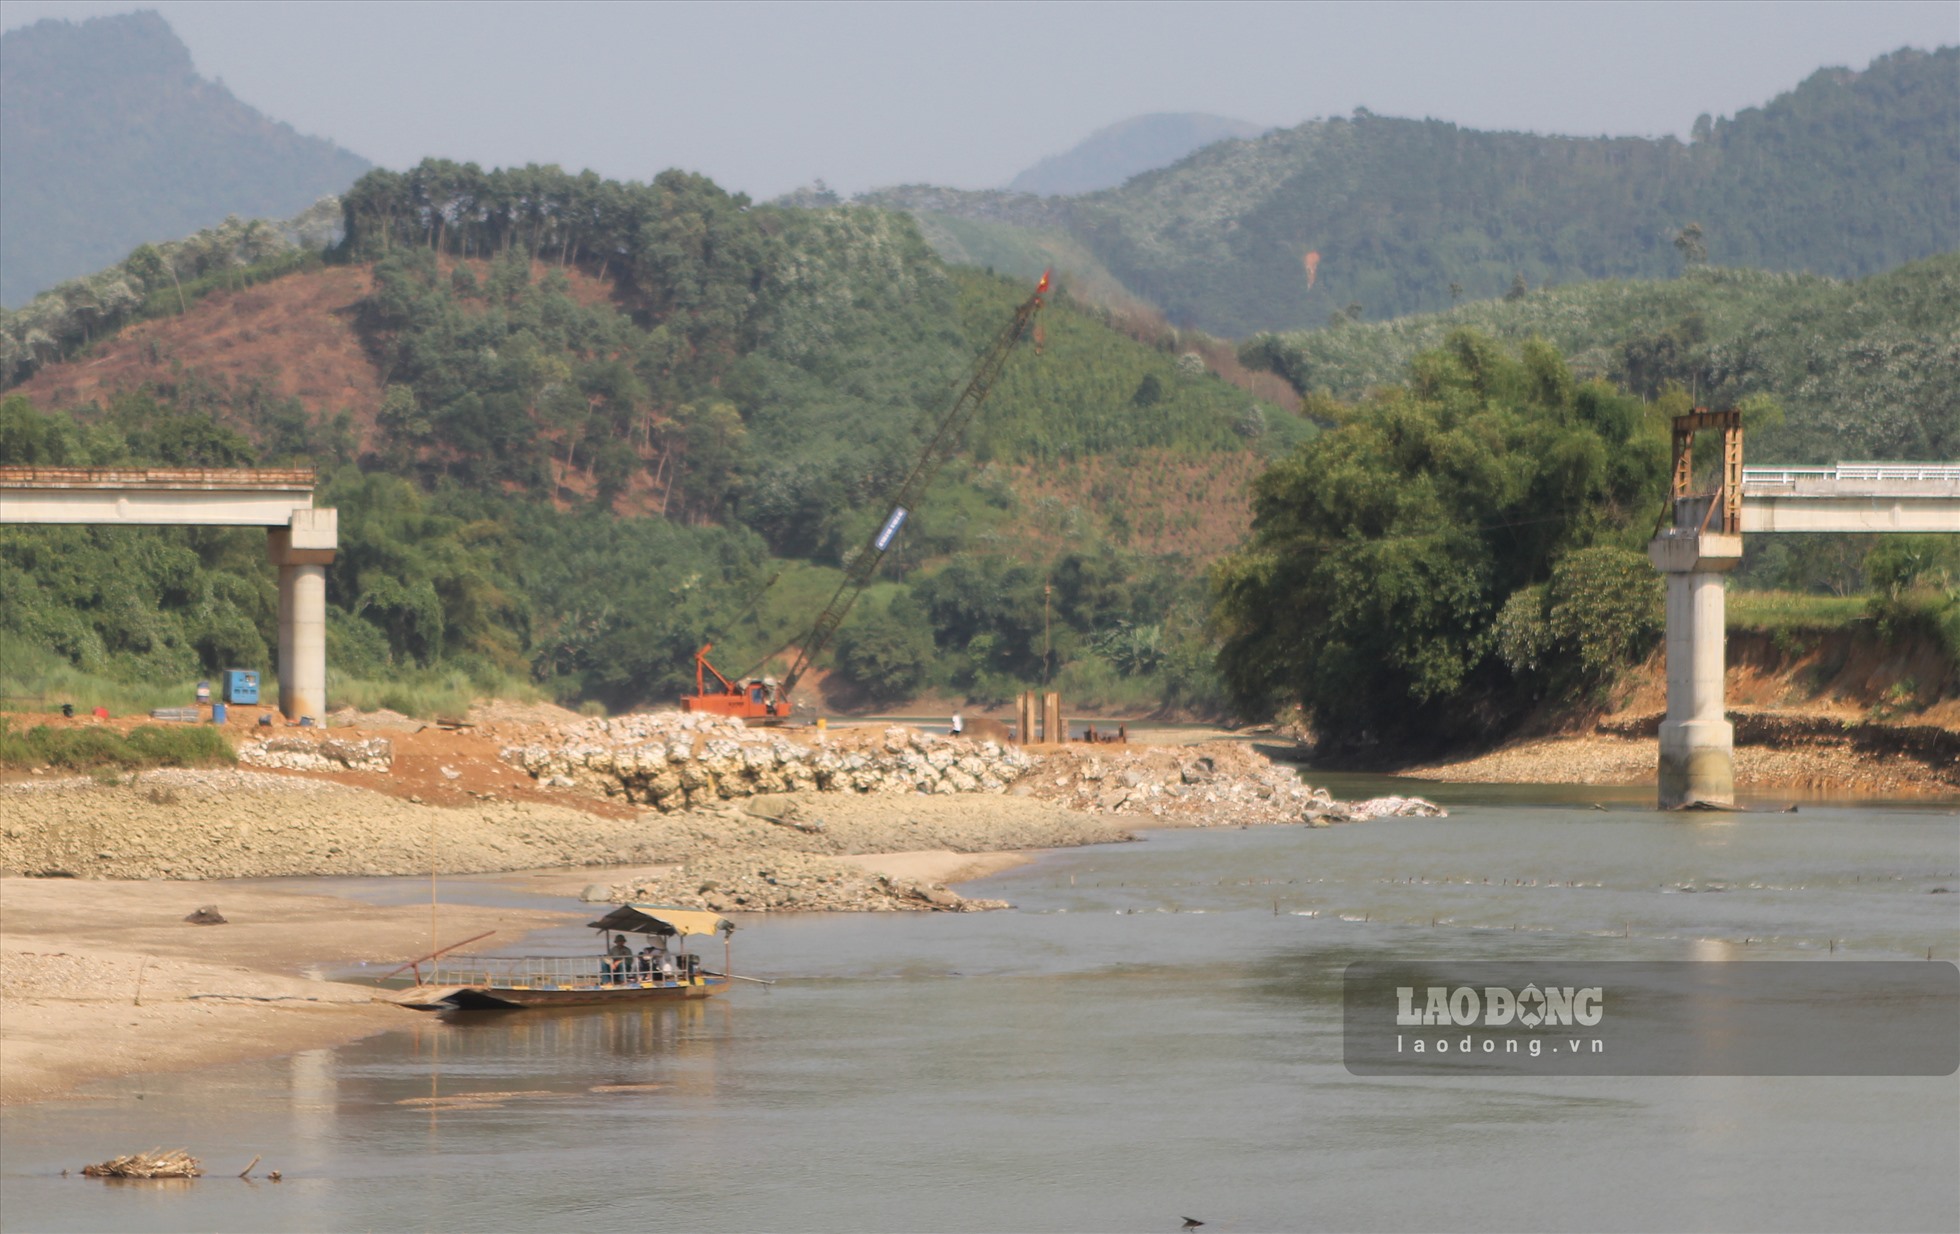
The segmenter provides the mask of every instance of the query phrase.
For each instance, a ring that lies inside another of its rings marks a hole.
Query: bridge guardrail
[[[1743,467],[1743,485],[1790,485],[1801,480],[1875,482],[1941,482],[1960,483],[1960,463],[1868,462],[1847,462],[1829,466],[1766,467]]]

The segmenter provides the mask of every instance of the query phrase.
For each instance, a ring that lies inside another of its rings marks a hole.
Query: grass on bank
[[[195,702],[194,681],[175,684],[128,682],[80,669],[59,654],[16,637],[0,634],[0,710],[19,713],[58,713],[64,703],[72,706],[78,714],[87,714],[100,705],[114,715],[147,714],[155,708],[188,706]]]
[[[1864,593],[1844,596],[1773,590],[1759,591],[1730,591],[1726,597],[1726,626],[1729,630],[1774,633],[1788,631],[1821,631],[1840,630],[1870,616],[1870,597]]]
[[[77,668],[62,655],[0,634],[0,711],[30,714],[54,714],[66,703],[84,715],[100,705],[114,716],[145,715],[157,708],[191,706],[195,701],[196,678],[163,683],[125,681]],[[462,719],[477,699],[495,698],[530,704],[547,696],[530,680],[499,672],[450,666],[406,670],[386,679],[351,677],[328,667],[328,708],[350,707],[365,712],[387,709],[420,719]],[[261,671],[262,699],[267,710],[277,703],[276,673],[268,666]],[[218,683],[214,675],[209,678],[215,692]]]
[[[1732,632],[1754,631],[1774,635],[1833,633],[1867,626],[1884,639],[1927,638],[1934,642],[1950,660],[1960,663],[1960,598],[1951,591],[1930,587],[1914,587],[1892,595],[1867,592],[1843,596],[1777,591],[1732,591],[1726,597],[1726,628]]]
[[[88,770],[110,767],[135,770],[157,767],[184,767],[233,764],[236,760],[234,749],[219,729],[197,725],[140,725],[126,733],[104,727],[53,727],[41,724],[26,729],[0,715],[0,767],[19,769],[50,767],[71,770]]]
[[[473,673],[457,667],[412,670],[390,679],[351,678],[329,667],[328,676],[328,711],[349,707],[358,712],[393,711],[418,719],[463,720],[477,700],[495,699],[532,704],[546,699],[546,693],[530,680],[506,674]]]

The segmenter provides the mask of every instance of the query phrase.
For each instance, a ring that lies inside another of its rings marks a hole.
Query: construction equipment
[[[733,682],[717,670],[707,658],[707,653],[713,650],[713,643],[707,643],[695,653],[697,687],[695,693],[682,698],[683,710],[687,712],[716,714],[740,718],[750,723],[780,723],[789,718],[792,706],[786,692],[773,677],[754,678],[746,676]],[[718,684],[712,691],[708,685],[709,676]]]
[[[683,710],[739,717],[754,725],[782,723],[793,714],[792,691],[827,645],[861,593],[868,586],[897,537],[964,430],[997,381],[1017,344],[1025,337],[1049,290],[1051,271],[1044,271],[1035,289],[975,363],[971,375],[890,503],[888,514],[864,546],[848,561],[844,580],[796,648],[796,658],[782,681],[746,674],[731,682],[706,659],[711,643],[696,652],[697,690],[682,700]],[[718,688],[710,690],[707,678],[712,677]]]

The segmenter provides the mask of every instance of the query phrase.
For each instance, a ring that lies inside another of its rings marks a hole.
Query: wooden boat
[[[730,984],[728,939],[735,924],[713,912],[656,905],[621,905],[588,926],[600,932],[601,955],[441,958],[425,977],[419,960],[403,967],[415,969],[414,985],[393,1000],[417,1010],[490,1009],[600,1005],[709,998]],[[725,943],[722,972],[704,969],[697,954],[668,950],[668,941],[719,934]],[[647,947],[636,954],[623,940],[627,934],[649,939]],[[604,940],[610,935],[617,940],[609,950]]]

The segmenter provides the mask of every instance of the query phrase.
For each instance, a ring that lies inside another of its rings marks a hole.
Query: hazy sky
[[[1860,68],[1884,51],[1960,42],[1960,2],[1714,4],[1438,3],[1375,4],[1133,3],[610,3],[214,2],[93,3],[80,0],[0,0],[0,26],[156,8],[190,48],[199,69],[269,115],[397,169],[430,154],[494,165],[548,162],[639,180],[672,165],[702,172],[762,199],[821,177],[843,192],[910,181],[987,188],[1116,120],[1152,111],[1204,111],[1278,126],[1365,106],[1380,114],[1440,117],[1470,126],[1578,134],[1686,135],[1697,113],[1728,114],[1766,101],[1824,64]]]

